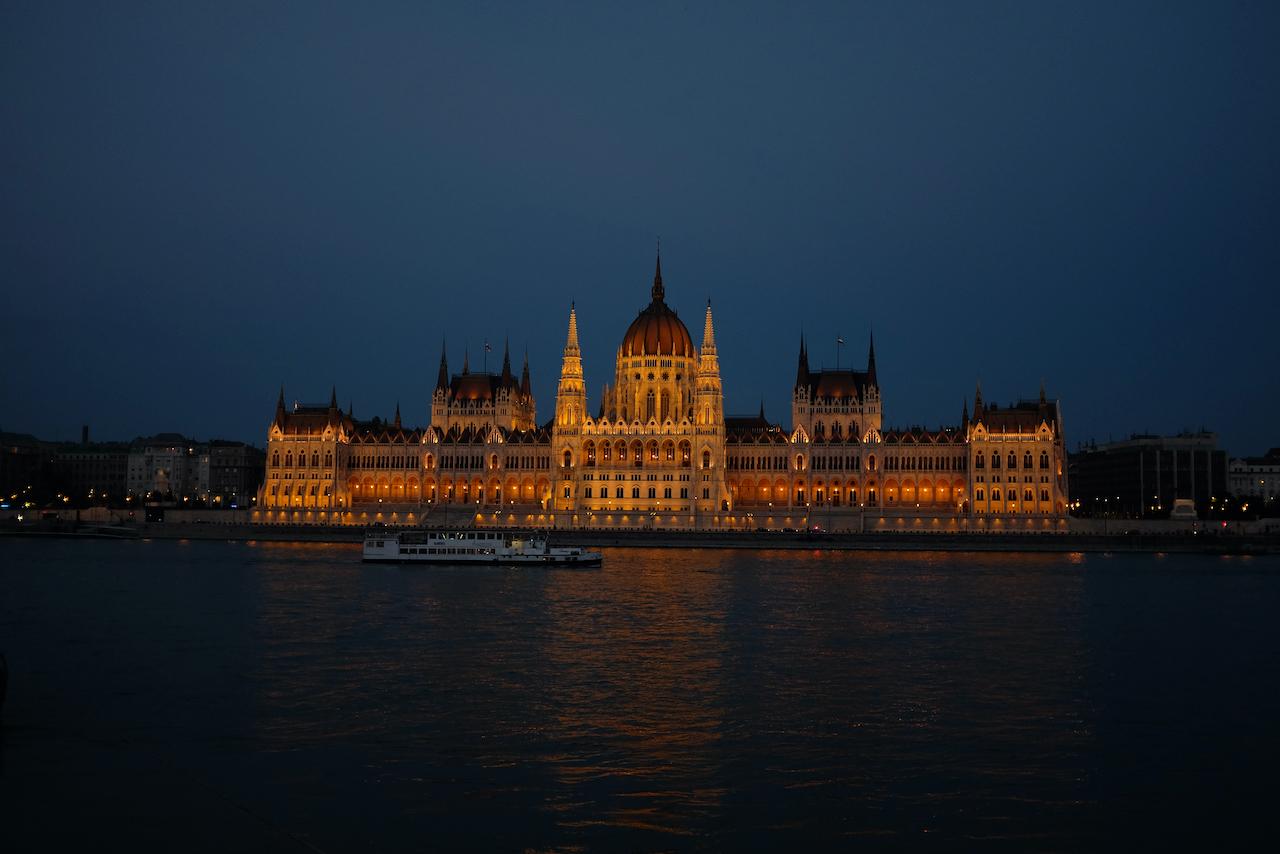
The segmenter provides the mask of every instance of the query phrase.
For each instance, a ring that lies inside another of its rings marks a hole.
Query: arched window
[[[287,452],[286,456],[285,467],[293,467],[293,458],[291,450],[290,452]]]
[[[273,452],[272,461],[271,466],[278,468],[280,465],[280,457],[278,451]]]
[[[702,468],[707,469],[711,467],[711,455],[709,450],[704,450],[702,457]]]
[[[983,452],[979,451],[976,455],[974,464],[976,469],[985,469],[985,457]]]
[[[570,467],[572,459],[572,455],[570,450],[566,449],[563,454],[563,464],[565,468]]]
[[[997,488],[993,488],[992,493],[992,501],[1001,501],[1001,491]]]
[[[984,491],[981,487],[975,490],[975,501],[984,501]]]
[[[646,398],[645,421],[653,420],[655,416],[655,397],[653,391],[651,390],[647,392]]]
[[[1047,452],[1042,451],[1040,457],[1039,469],[1044,470],[1049,469],[1049,458]]]
[[[1026,451],[1024,454],[1023,463],[1023,468],[1029,470],[1033,468],[1032,455],[1030,451]]]
[[[822,421],[818,421],[814,427],[815,439],[823,439],[825,432],[825,426]]]
[[[1016,452],[1010,451],[1007,456],[1007,468],[1014,471],[1017,467],[1017,461]]]
[[[666,420],[671,416],[670,401],[670,393],[666,390],[662,390],[660,404],[661,402],[660,416],[662,421]]]
[[[991,460],[991,469],[999,469],[1001,461],[1000,457],[999,452],[993,452]]]

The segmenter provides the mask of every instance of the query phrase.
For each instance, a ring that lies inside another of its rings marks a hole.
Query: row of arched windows
[[[289,468],[295,467],[295,454],[290,450],[284,455],[284,467]],[[307,467],[307,455],[305,451],[299,451],[296,458],[296,467]],[[310,467],[320,467],[320,456],[318,451],[312,451],[310,458]],[[272,468],[281,468],[281,458],[278,450],[272,454]],[[326,451],[324,457],[324,467],[333,467],[333,456],[331,451]]]
[[[1010,451],[1007,455],[1006,468],[1013,470],[1018,469],[1018,460],[1016,452]],[[1029,470],[1033,468],[1033,457],[1031,451],[1026,451],[1023,456],[1022,468]],[[1001,454],[997,452],[992,452],[989,466],[993,469],[1001,469]],[[1049,470],[1049,456],[1047,451],[1042,451],[1039,458],[1039,469],[1044,470]],[[975,468],[982,469],[986,468],[986,461],[984,452],[978,451],[975,457]]]

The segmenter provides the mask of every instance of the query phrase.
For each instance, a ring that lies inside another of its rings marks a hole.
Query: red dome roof
[[[694,350],[689,331],[675,313],[661,301],[655,301],[634,320],[627,331],[622,344],[623,356],[651,355],[670,355],[694,357]]]
[[[665,304],[659,259],[656,268],[651,302],[632,323],[625,334],[622,346],[623,356],[654,355],[672,355],[692,358],[695,354],[693,345],[689,332],[676,313]]]

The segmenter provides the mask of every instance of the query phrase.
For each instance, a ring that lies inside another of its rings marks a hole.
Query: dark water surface
[[[1280,560],[1269,558],[975,554],[876,554],[663,550],[610,550],[603,571],[409,568],[361,565],[355,546],[163,542],[0,542],[0,645],[12,668],[0,747],[0,806],[6,850],[101,847],[106,842],[153,850],[587,850],[873,848],[1060,850],[1202,839],[1226,846],[1269,831],[1280,752]]]

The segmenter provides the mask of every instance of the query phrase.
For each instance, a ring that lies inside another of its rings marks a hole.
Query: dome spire
[[[660,248],[660,238],[658,242],[655,272],[651,293],[653,302],[664,302],[665,293],[663,283],[661,271]]]

